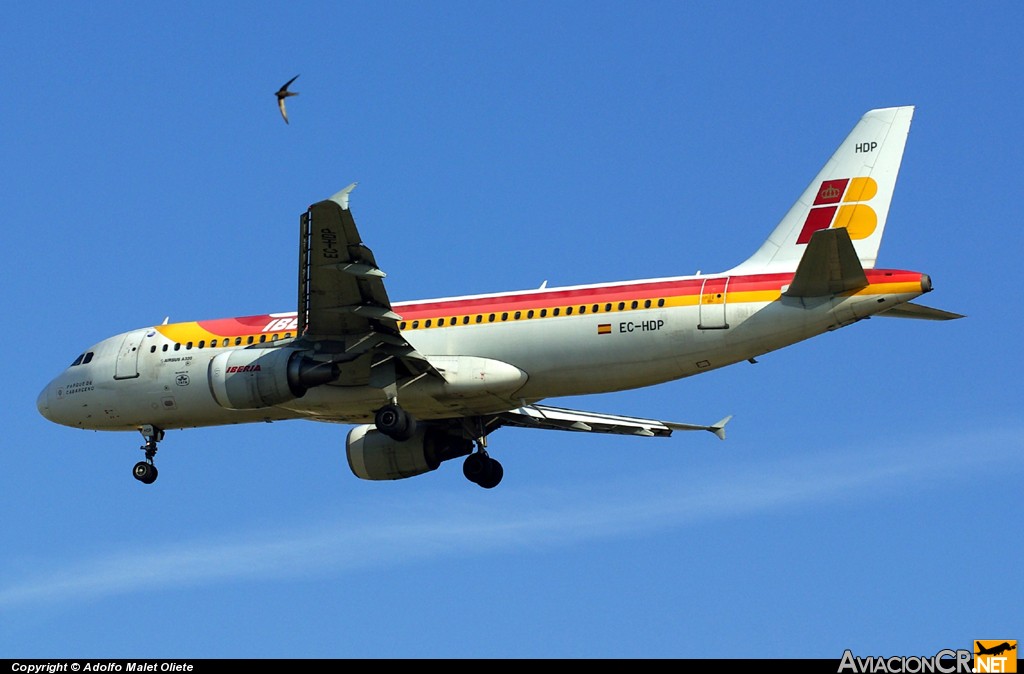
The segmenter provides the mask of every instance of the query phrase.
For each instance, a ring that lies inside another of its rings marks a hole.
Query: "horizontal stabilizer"
[[[877,315],[898,318],[908,318],[930,320],[952,320],[965,317],[963,315],[908,302],[894,307]]]
[[[818,297],[831,295],[868,286],[865,273],[846,228],[835,228],[817,231],[813,234],[799,263],[793,279],[784,295],[790,297]]]
[[[642,436],[643,437],[669,437],[673,430],[703,430],[711,432],[721,439],[725,440],[725,425],[731,420],[731,415],[712,425],[699,425],[580,411],[539,405],[528,405],[497,415],[503,425],[530,428]]]

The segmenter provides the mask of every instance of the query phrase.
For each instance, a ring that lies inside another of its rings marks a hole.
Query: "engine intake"
[[[338,377],[339,371],[335,364],[317,361],[292,348],[274,348],[270,349],[249,349],[233,350],[219,354],[211,360],[209,367],[209,380],[212,395],[218,404],[228,409],[245,410],[273,406],[302,397],[310,388],[331,382]]]

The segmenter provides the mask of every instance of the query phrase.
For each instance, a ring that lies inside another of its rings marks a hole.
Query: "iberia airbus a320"
[[[371,480],[403,479],[436,470],[442,463],[462,456],[464,476],[481,487],[494,488],[503,477],[502,465],[488,454],[486,436],[503,426],[658,437],[680,430],[707,430],[724,439],[727,417],[709,426],[571,410],[539,403],[548,399],[645,387],[694,375],[750,359],[875,315],[943,320],[961,316],[911,302],[933,288],[928,275],[914,271],[874,268],[913,114],[909,105],[868,111],[762,245],[744,262],[725,272],[392,303],[373,253],[362,241],[348,206],[353,185],[309,207],[300,220],[300,256],[297,312],[147,326],[105,339],[80,354],[38,397],[38,410],[49,420],[75,428],[142,432],[145,458],[134,466],[134,478],[148,485],[158,477],[154,457],[167,429],[298,419],[356,424],[346,440],[347,461],[355,476]]]

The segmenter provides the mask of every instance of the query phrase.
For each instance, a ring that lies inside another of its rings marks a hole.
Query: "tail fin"
[[[814,232],[824,229],[846,227],[861,264],[865,269],[874,268],[914,110],[913,106],[871,110],[866,113],[820,172],[754,255],[729,272],[786,272],[795,270]]]

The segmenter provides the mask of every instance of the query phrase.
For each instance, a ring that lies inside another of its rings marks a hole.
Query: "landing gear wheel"
[[[486,478],[476,482],[481,487],[487,489],[491,489],[497,486],[501,481],[503,477],[503,467],[498,461],[492,458],[488,458],[489,468]]]
[[[463,472],[465,477],[470,481],[479,484],[479,480],[486,474],[489,457],[479,452],[475,452],[468,455],[463,464]]]
[[[492,489],[499,484],[503,476],[503,468],[499,462],[482,452],[475,452],[466,457],[463,466],[464,477],[486,489]]]
[[[412,437],[416,429],[416,419],[396,404],[387,404],[375,413],[374,422],[377,430],[391,438],[400,441],[405,441]]]
[[[157,479],[158,471],[154,465],[145,461],[140,461],[133,467],[133,475],[136,479],[145,484],[151,484]]]

